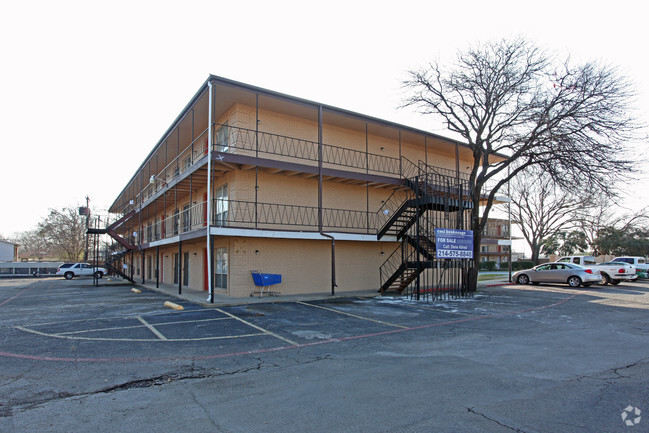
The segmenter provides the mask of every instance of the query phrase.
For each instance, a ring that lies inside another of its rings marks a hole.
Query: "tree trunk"
[[[467,275],[467,290],[470,292],[477,292],[477,287],[480,258],[482,234],[480,228],[479,204],[478,200],[473,199],[474,206],[471,210],[471,230],[473,230],[473,256],[472,265],[469,269]]]

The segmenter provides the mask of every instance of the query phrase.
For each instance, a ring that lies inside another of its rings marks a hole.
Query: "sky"
[[[34,228],[51,208],[83,205],[87,195],[96,214],[104,213],[172,122],[210,74],[331,105],[449,136],[439,121],[399,107],[405,95],[401,85],[408,72],[436,59],[451,62],[458,51],[482,41],[522,36],[542,48],[577,62],[593,60],[616,66],[635,83],[641,119],[649,125],[649,62],[646,55],[646,14],[640,10],[640,2],[559,1],[531,2],[509,1],[328,1],[159,1],[118,0],[109,2],[24,0],[0,4],[0,161],[0,184],[3,207],[0,217],[0,235],[7,237]],[[637,193],[641,187],[646,198],[646,171],[630,181],[626,205],[637,209],[649,203]],[[649,153],[638,143],[637,157],[649,160]]]

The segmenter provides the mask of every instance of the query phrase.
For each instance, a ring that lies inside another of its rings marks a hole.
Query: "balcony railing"
[[[270,203],[259,203],[235,200],[213,199],[211,226],[220,227],[254,229],[303,231],[315,232],[319,230],[319,219],[317,207]],[[172,237],[180,234],[187,233],[206,227],[207,213],[207,202],[202,202],[174,214],[162,220],[144,226],[134,237],[132,233],[125,235],[137,244],[137,238],[143,243],[148,243]],[[357,234],[376,234],[377,213],[358,210],[322,208],[322,230]]]

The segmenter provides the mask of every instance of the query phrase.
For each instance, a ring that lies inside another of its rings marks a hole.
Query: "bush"
[[[534,265],[532,261],[515,261],[517,262],[512,262],[512,270],[518,271],[519,270],[532,268]]]
[[[481,261],[479,265],[479,270],[486,271],[491,271],[495,270],[496,266],[496,262],[494,261]]]

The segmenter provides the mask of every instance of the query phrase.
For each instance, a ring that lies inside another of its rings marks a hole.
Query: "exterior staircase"
[[[378,214],[385,221],[377,233],[378,241],[387,235],[393,235],[401,243],[383,264],[380,268],[380,293],[396,289],[400,294],[411,285],[425,270],[438,266],[448,268],[448,264],[438,265],[443,259],[436,259],[434,228],[462,228],[462,213],[473,205],[464,192],[469,189],[462,185],[458,178],[438,173],[434,169],[421,162],[416,165],[406,159],[402,158],[409,167],[410,177],[404,176],[401,185],[384,204]],[[450,213],[460,213],[460,218],[451,218]],[[439,215],[449,216],[440,220]]]

